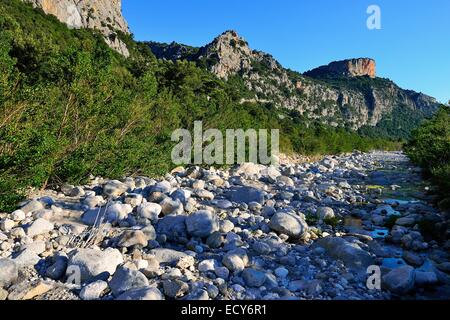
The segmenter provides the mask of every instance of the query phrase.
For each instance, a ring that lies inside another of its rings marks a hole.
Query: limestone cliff
[[[40,8],[46,13],[56,16],[61,22],[65,23],[72,28],[87,28],[96,29],[102,32],[109,46],[120,53],[125,56],[129,56],[129,52],[126,46],[117,36],[116,32],[120,31],[126,34],[129,34],[128,25],[122,14],[121,0],[22,0],[30,3],[35,7]]]
[[[375,60],[368,58],[359,58],[357,59],[350,59],[341,61],[337,61],[333,62],[326,66],[322,66],[318,68],[312,70],[305,73],[306,76],[315,77],[324,74],[328,75],[333,74],[336,76],[354,77],[363,76],[368,76],[371,78],[376,78],[376,64]]]

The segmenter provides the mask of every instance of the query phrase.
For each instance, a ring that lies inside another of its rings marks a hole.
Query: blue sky
[[[139,0],[123,0],[123,12],[137,40],[150,40],[164,42],[174,41],[196,46],[201,46],[210,42],[225,30],[234,29],[249,42],[251,48],[271,53],[283,66],[302,72],[335,60],[357,57],[371,57],[377,60],[377,75],[392,79],[403,88],[416,90],[433,96],[442,102],[448,102],[450,98],[450,0],[259,0],[173,0],[169,1]],[[368,5],[377,4],[381,9],[382,30],[369,30],[366,26]]]

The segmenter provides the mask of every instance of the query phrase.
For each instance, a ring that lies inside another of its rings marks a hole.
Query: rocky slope
[[[175,43],[165,44],[151,42],[147,43],[155,55],[159,58],[171,60],[184,60],[194,61],[207,68],[221,78],[241,77],[255,96],[249,101],[272,102],[278,107],[296,110],[310,119],[318,119],[323,122],[335,126],[348,126],[356,130],[364,126],[375,127],[395,112],[411,117],[411,127],[415,126],[421,119],[434,113],[438,107],[437,101],[433,98],[420,93],[401,89],[391,81],[386,79],[376,78],[375,60],[365,58],[340,61],[311,71],[305,75],[283,68],[271,55],[250,49],[248,43],[234,31],[227,31],[202,48],[195,48]],[[388,121],[384,126],[393,123]]]
[[[42,9],[45,13],[53,15],[57,17],[62,22],[73,28],[90,28],[100,30],[105,37],[105,40],[111,48],[126,56],[129,56],[129,52],[126,46],[121,40],[117,38],[116,31],[120,31],[126,34],[129,33],[128,25],[122,14],[121,4],[121,0],[30,0],[22,0],[30,3],[35,7]]]
[[[315,163],[285,164],[277,168],[245,163],[228,171],[194,168],[178,168],[161,180],[138,177],[114,181],[95,178],[86,186],[62,186],[59,191],[48,190],[24,203],[18,211],[0,215],[0,299],[19,300],[81,299],[88,300],[150,300],[173,299],[193,300],[228,299],[362,299],[366,300],[402,298],[417,299],[437,298],[448,299],[450,295],[449,216],[430,206],[424,193],[419,171],[400,153],[355,154],[327,158]],[[368,266],[380,271],[381,288],[367,287]],[[429,238],[433,229],[435,238]],[[404,200],[391,200],[397,196]]]

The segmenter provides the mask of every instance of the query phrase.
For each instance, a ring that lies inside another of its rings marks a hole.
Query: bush
[[[413,161],[424,169],[426,173],[438,187],[443,198],[447,198],[450,193],[450,106],[442,106],[438,113],[430,120],[424,123],[423,125],[413,132],[413,137],[410,142],[406,145],[405,149],[407,153]]]

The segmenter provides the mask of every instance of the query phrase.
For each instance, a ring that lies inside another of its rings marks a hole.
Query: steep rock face
[[[323,74],[333,74],[337,76],[351,77],[368,76],[371,78],[376,78],[376,64],[375,60],[368,58],[359,58],[357,59],[350,59],[341,61],[337,61],[333,62],[326,66],[322,66],[318,68],[312,70],[305,73],[306,76],[314,77],[319,76]]]
[[[223,79],[237,76],[242,78],[247,88],[254,94],[254,98],[241,101],[252,102],[272,103],[277,107],[295,110],[308,119],[315,120],[334,126],[346,126],[356,130],[366,126],[374,127],[389,120],[395,110],[401,114],[413,115],[416,120],[432,114],[436,111],[439,105],[435,99],[424,94],[402,89],[390,80],[376,77],[376,62],[368,58],[352,59],[336,62],[303,74],[283,68],[271,55],[251,49],[246,41],[234,31],[226,31],[204,47],[196,48],[175,43],[165,44],[151,42],[147,44],[158,58],[169,60],[182,60],[195,61],[198,65],[207,69]]]
[[[129,35],[128,25],[122,14],[121,0],[22,0],[30,3],[35,7],[40,8],[46,13],[56,16],[60,21],[72,28],[87,28],[96,29],[102,32],[109,46],[120,53],[125,56],[129,56],[128,50],[125,44],[117,38],[116,31],[120,31]]]

